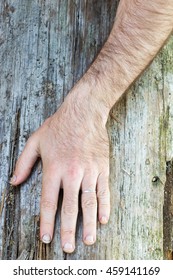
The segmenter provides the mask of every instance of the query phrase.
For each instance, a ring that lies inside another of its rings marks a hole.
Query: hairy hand
[[[11,181],[12,185],[18,185],[24,181],[29,175],[34,164],[38,157],[41,157],[43,165],[42,193],[40,207],[40,238],[44,243],[48,243],[52,240],[59,193],[60,188],[63,188],[63,202],[61,212],[61,243],[64,251],[70,253],[74,251],[75,247],[75,233],[78,210],[79,191],[82,190],[81,202],[83,214],[83,239],[85,244],[92,245],[96,240],[96,233],[97,211],[99,221],[104,224],[108,222],[110,211],[110,198],[108,182],[109,174],[109,145],[107,132],[105,127],[105,123],[106,118],[103,118],[103,111],[98,104],[91,99],[91,95],[85,92],[89,90],[82,83],[74,88],[56,113],[45,121],[43,125],[29,138],[23,151],[17,162],[13,177]]]

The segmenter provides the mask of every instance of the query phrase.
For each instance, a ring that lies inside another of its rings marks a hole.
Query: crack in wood
[[[2,258],[5,259],[17,259],[18,249],[18,227],[19,219],[18,219],[20,210],[19,207],[20,196],[19,189],[11,186],[10,183],[7,183],[6,193],[5,208],[5,219],[3,235],[3,251]],[[12,127],[12,133],[14,136],[12,137],[11,152],[11,157],[10,168],[9,173],[11,178],[12,172],[14,168],[18,150],[18,141],[20,134],[20,107],[16,112],[14,124],[14,130]]]
[[[166,180],[164,192],[164,202],[163,213],[164,217],[163,222],[164,223],[163,230],[163,239],[164,255],[164,259],[173,260],[173,159],[172,161],[168,161],[166,164]]]
[[[4,193],[3,191],[0,204],[0,217],[2,214],[5,202],[6,189],[5,191],[4,189]]]

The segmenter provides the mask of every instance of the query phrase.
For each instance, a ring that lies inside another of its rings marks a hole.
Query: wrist
[[[109,112],[111,108],[106,104],[102,98],[102,90],[99,84],[97,83],[93,83],[93,80],[91,79],[85,74],[76,84],[69,93],[65,99],[65,104],[66,102],[76,114],[79,114],[79,117],[83,118],[87,117],[88,118],[93,119],[94,122],[97,122],[102,123],[105,127],[109,113]]]

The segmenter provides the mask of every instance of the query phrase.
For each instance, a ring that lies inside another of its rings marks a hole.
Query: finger
[[[63,202],[61,214],[61,242],[63,250],[68,253],[72,253],[74,251],[75,247],[75,238],[76,226],[78,211],[78,200],[80,187],[82,179],[82,177],[80,174],[76,174],[75,178],[69,178],[71,177],[64,178],[63,185],[63,192],[64,190],[63,198]]]
[[[56,212],[57,208],[59,192],[61,180],[59,174],[58,166],[51,166],[44,168],[43,169],[42,190],[42,192],[40,206],[40,236],[41,240],[45,243],[50,243],[52,239],[53,235],[55,219]]]
[[[83,222],[83,239],[85,244],[88,245],[92,245],[96,240],[96,233],[97,213],[97,203],[96,190],[96,186],[97,176],[93,174],[89,175],[85,175],[82,184],[82,202]]]
[[[108,222],[110,214],[110,198],[109,181],[109,175],[108,177],[107,173],[101,173],[98,178],[97,183],[97,188],[98,206],[98,210],[99,220],[102,224],[106,224]]]
[[[28,140],[22,153],[17,161],[13,175],[13,176],[10,181],[11,184],[13,185],[17,185],[21,183],[26,180],[30,173],[33,166],[37,159],[39,155],[38,151],[39,149],[39,145],[38,136],[37,138],[36,134],[33,134]]]

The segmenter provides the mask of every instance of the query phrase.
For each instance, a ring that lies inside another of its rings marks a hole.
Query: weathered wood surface
[[[54,239],[51,245],[43,245],[39,240],[39,207],[42,171],[40,162],[37,163],[29,179],[19,188],[11,188],[8,182],[16,160],[23,148],[30,134],[39,127],[41,123],[61,105],[64,97],[89,66],[101,48],[111,29],[118,1],[114,0],[87,0],[83,1],[77,0],[26,0],[1,0],[0,5],[0,259],[153,259],[172,258],[173,218],[173,190],[172,181],[173,133],[171,129],[173,125],[173,37],[167,44],[148,69],[123,98],[112,110],[108,123],[111,147],[110,151],[111,169],[110,181],[112,205],[111,218],[107,226],[98,225],[97,242],[93,247],[87,247],[82,242],[82,219],[80,211],[78,222],[76,240],[77,244],[75,253],[69,255],[62,252],[60,245],[60,229],[59,212],[57,216]],[[163,204],[164,206],[164,220],[163,217]]]

